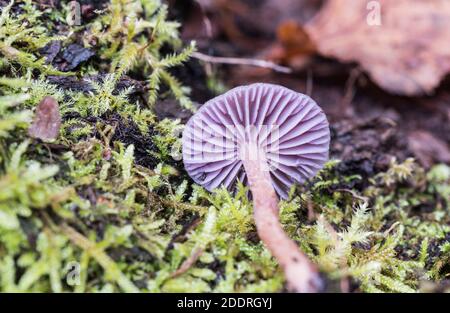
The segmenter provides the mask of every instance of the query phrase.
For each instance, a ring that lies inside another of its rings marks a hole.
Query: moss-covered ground
[[[21,292],[279,292],[285,290],[282,271],[258,239],[252,217],[252,207],[244,185],[233,195],[222,189],[211,193],[194,184],[184,171],[180,155],[180,135],[184,124],[178,120],[157,118],[153,110],[157,103],[176,100],[179,110],[195,110],[188,92],[173,69],[182,68],[195,48],[194,43],[182,43],[178,35],[179,23],[168,19],[168,7],[161,0],[112,0],[90,8],[80,26],[70,20],[71,7],[63,1],[55,7],[45,1],[1,1],[0,33],[0,291]],[[281,220],[288,233],[321,269],[329,291],[360,292],[434,292],[450,290],[450,167],[441,164],[424,171],[413,159],[390,160],[384,170],[365,175],[350,169],[336,158],[310,183],[291,189],[290,200],[281,202]],[[47,142],[29,137],[27,132],[38,104],[46,96],[52,96],[58,101],[62,118],[61,133],[55,141]]]

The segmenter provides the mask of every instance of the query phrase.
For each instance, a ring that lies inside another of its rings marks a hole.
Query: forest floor
[[[450,80],[446,78],[432,95],[411,97],[393,95],[376,85],[358,64],[349,64],[315,55],[285,53],[278,29],[279,24],[295,19],[299,24],[308,22],[320,9],[323,1],[168,1],[167,15],[159,0],[133,1],[131,5],[116,1],[80,1],[84,25],[70,28],[64,18],[68,9],[56,0],[36,3],[50,24],[43,24],[32,17],[29,1],[17,1],[10,9],[11,20],[0,25],[0,50],[2,57],[1,105],[0,124],[0,220],[0,273],[0,291],[38,291],[265,292],[286,291],[282,272],[257,237],[252,218],[252,207],[242,186],[234,196],[221,189],[211,194],[192,182],[180,160],[172,157],[171,149],[180,145],[179,131],[200,104],[233,87],[258,82],[275,83],[309,95],[321,106],[331,123],[331,160],[316,179],[292,191],[290,199],[281,203],[281,219],[287,232],[320,268],[327,283],[326,290],[342,292],[442,292],[450,289]],[[52,96],[58,101],[61,118],[61,134],[49,143],[26,132],[43,96]],[[35,29],[36,41],[25,36],[10,46],[47,61],[45,65],[8,53],[8,39],[27,19]],[[271,59],[290,69],[292,73],[281,73],[271,68],[228,64],[214,58],[205,63],[204,58],[215,56],[244,60]],[[134,14],[150,22],[136,31],[126,19]],[[19,103],[11,102],[9,96],[27,95]],[[185,50],[194,39],[197,52]],[[13,20],[22,15],[25,19],[16,25]],[[10,1],[0,0],[4,9]],[[23,121],[18,114],[30,115]]]

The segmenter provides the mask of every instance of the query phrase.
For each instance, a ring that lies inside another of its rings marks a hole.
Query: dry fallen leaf
[[[267,58],[275,62],[287,65],[294,69],[302,69],[308,61],[310,56],[314,54],[317,50],[314,44],[302,26],[293,20],[286,20],[279,25],[277,29],[277,41],[269,50]]]
[[[447,144],[427,131],[421,130],[417,130],[409,134],[408,139],[408,143],[411,150],[422,165],[427,168],[431,167],[435,163],[450,163],[450,150]]]
[[[28,130],[29,137],[37,138],[44,141],[48,141],[55,140],[58,136],[60,131],[61,123],[61,119],[58,102],[54,98],[47,96],[40,102],[36,108],[35,116],[32,124]]]
[[[374,81],[386,90],[396,94],[407,95],[411,96],[431,93],[450,70],[450,0],[380,0],[376,1],[350,0],[328,0],[315,18],[306,25],[306,30],[316,44],[319,52],[324,56],[336,58],[344,62],[358,62],[369,74]]]

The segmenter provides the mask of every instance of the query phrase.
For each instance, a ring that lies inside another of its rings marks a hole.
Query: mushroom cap
[[[230,190],[234,188],[238,179],[246,185],[247,179],[242,160],[241,147],[256,146],[263,153],[267,162],[274,189],[281,198],[287,198],[291,186],[296,183],[302,183],[316,174],[328,159],[330,136],[329,126],[326,116],[319,106],[308,96],[277,85],[261,83],[238,87],[205,103],[187,123],[183,132],[182,144],[184,168],[195,182],[210,191],[223,185]]]

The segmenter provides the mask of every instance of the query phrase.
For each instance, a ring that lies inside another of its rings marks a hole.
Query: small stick
[[[242,58],[226,57],[219,57],[207,55],[199,52],[194,52],[191,56],[195,58],[205,62],[212,63],[226,64],[235,65],[245,65],[266,68],[271,69],[277,72],[288,74],[292,73],[292,69],[284,66],[281,66],[269,61],[257,59]]]
[[[364,202],[368,202],[369,199],[365,197],[361,196],[360,196],[355,192],[352,190],[343,188],[340,188],[335,190],[335,191],[340,192],[344,192],[348,193],[353,197]]]
[[[192,253],[181,265],[177,270],[170,275],[170,278],[174,278],[183,274],[189,270],[195,263],[203,253],[203,249],[199,248],[196,248]]]
[[[342,108],[344,113],[349,116],[352,116],[354,112],[353,113],[353,108],[350,107],[355,95],[355,87],[356,83],[362,72],[362,70],[358,67],[351,70],[350,75],[346,83],[346,89],[345,94],[340,104]]]

